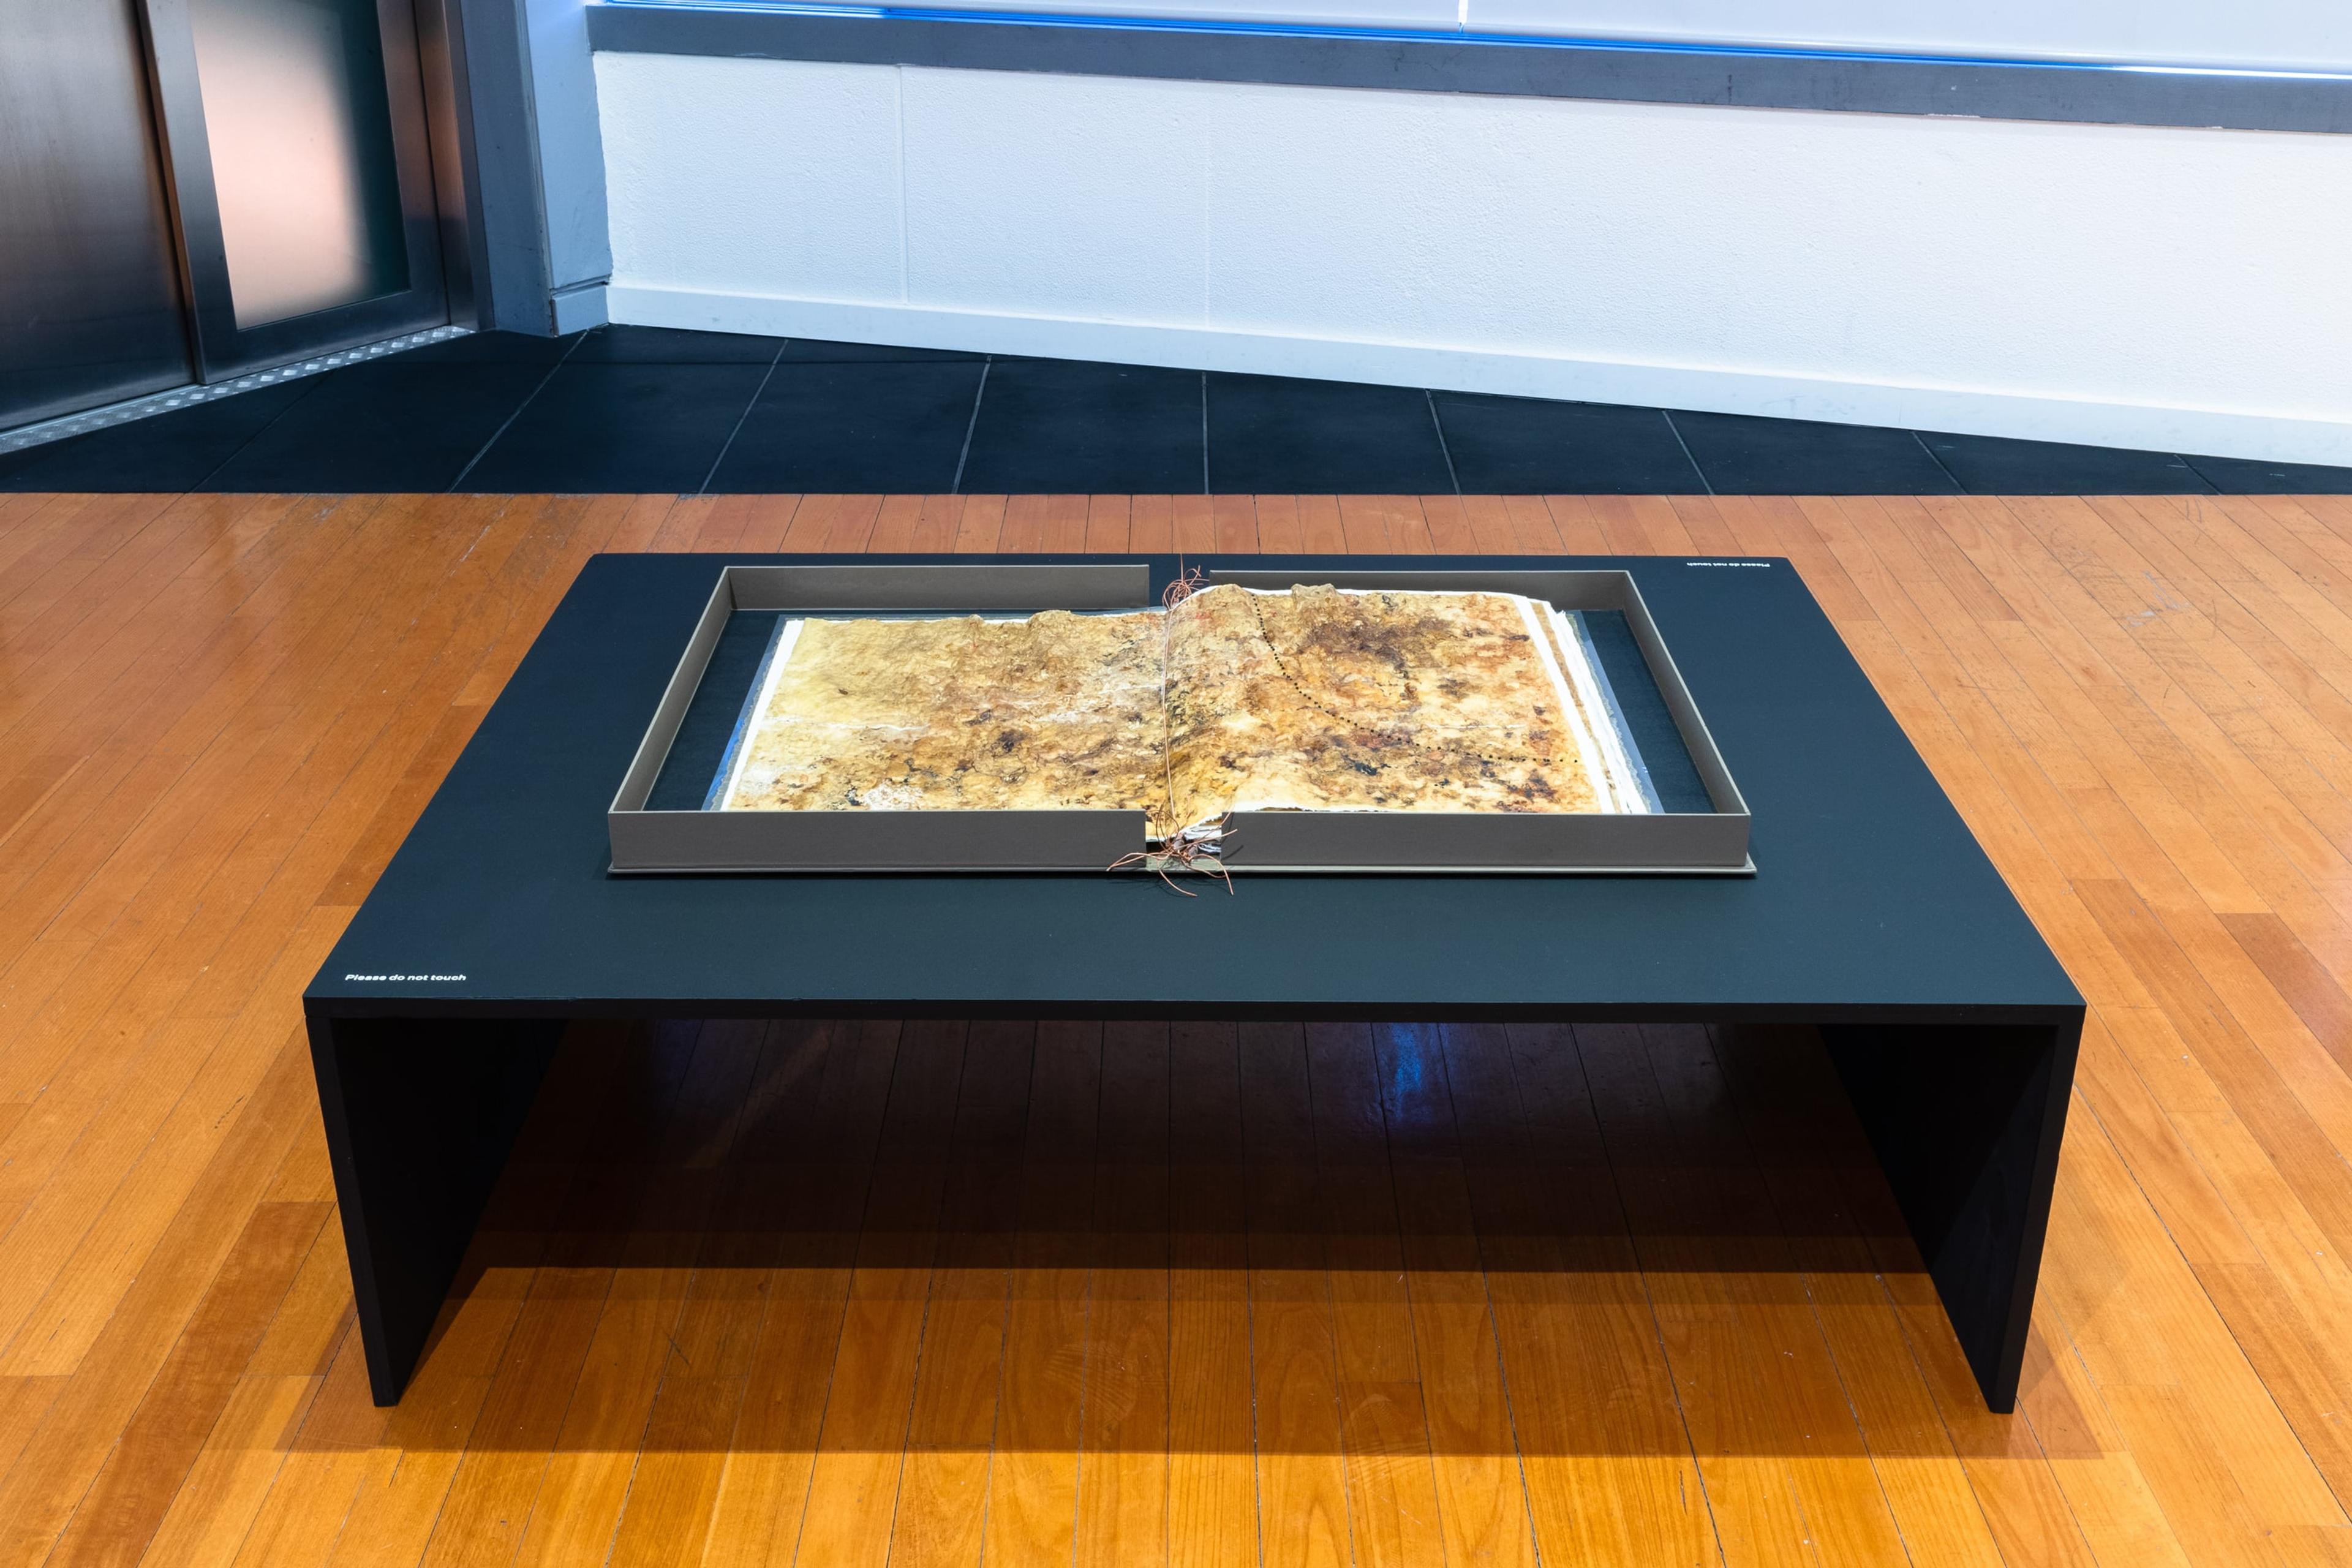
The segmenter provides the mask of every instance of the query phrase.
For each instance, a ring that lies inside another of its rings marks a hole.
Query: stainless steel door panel
[[[148,86],[133,0],[0,0],[0,428],[24,424],[186,384],[192,377],[181,291],[148,97]]]
[[[393,127],[374,0],[193,0],[194,37],[235,322],[238,331],[404,291],[408,284]]]
[[[145,0],[168,157],[173,180],[202,377],[215,381],[448,321],[438,240],[439,216],[418,60],[418,35],[407,0]]]

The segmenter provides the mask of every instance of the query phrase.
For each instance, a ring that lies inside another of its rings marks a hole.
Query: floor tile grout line
[[[2187,453],[2171,453],[2170,455],[2192,475],[2208,487],[2211,493],[2218,495],[2239,493],[2224,490],[2218,482],[2198,467],[2196,459]]]
[[[1433,390],[1423,388],[1424,397],[1447,468],[1454,493],[1458,497],[1463,494],[1461,484],[1434,400]]]
[[[1657,410],[1674,436],[1685,458],[1700,480],[1705,493],[1711,497],[1715,495],[1711,481],[1691,450],[1675,421],[1670,411],[1662,407]]]
[[[1966,486],[1926,441],[1922,433],[1916,429],[1907,431],[1922,450],[1954,486],[1958,493],[1966,494],[1975,493]]]
[[[2210,487],[2216,496],[2226,496],[2233,491],[2225,491],[2216,479],[2202,468],[2197,468],[2197,459],[2183,451],[2176,451],[2176,458],[2180,458],[2180,465]]]
[[[982,371],[975,388],[975,396],[949,494],[962,494],[961,487],[975,433],[989,374],[992,366],[992,355],[984,355],[982,363]]]
[[[1212,473],[1210,451],[1209,414],[1209,399],[1206,370],[1199,372],[1200,387],[1202,495],[1212,494]]]
[[[738,437],[751,412],[765,391],[781,362],[782,353],[793,340],[788,337],[779,340],[775,352],[759,384],[745,405],[712,462],[700,486],[695,493],[698,496],[707,496],[717,473]]]
[[[309,378],[312,384],[243,441],[237,444],[184,493],[208,493],[206,486],[234,461],[328,381],[333,373]]]
[[[444,493],[457,493],[459,488],[489,450],[507,432],[520,415],[553,378],[591,332],[581,332],[547,372],[458,473]]]

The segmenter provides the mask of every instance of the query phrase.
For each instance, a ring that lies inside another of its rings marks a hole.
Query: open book
[[[1167,609],[1108,615],[1049,611],[1022,619],[793,618],[782,621],[711,800],[719,809],[817,811],[1129,809],[1146,813],[1155,839],[1220,821],[1234,810],[1627,813],[1654,809],[1607,697],[1605,681],[1574,616],[1508,593],[1307,588],[1266,593],[1227,584],[1195,594]]]

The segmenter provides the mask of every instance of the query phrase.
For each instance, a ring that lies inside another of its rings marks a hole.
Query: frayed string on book
[[[1170,874],[1171,870],[1191,871],[1222,879],[1229,895],[1234,891],[1230,876],[1221,858],[1227,833],[1225,816],[1213,822],[1192,825],[1162,840],[1158,847],[1133,852],[1112,863],[1106,870],[1116,871],[1132,867],[1157,874],[1171,888],[1188,898],[1198,896],[1177,883]]]
[[[1197,895],[1176,883],[1169,872],[1181,869],[1222,879],[1229,895],[1234,892],[1229,874],[1221,859],[1228,818],[1220,816],[1216,821],[1192,825],[1161,840],[1157,847],[1128,854],[1106,868],[1111,872],[1133,867],[1159,875],[1167,885],[1188,898]],[[1170,611],[1204,587],[1204,577],[1198,566],[1188,568],[1180,551],[1177,573],[1162,595],[1163,608]],[[1172,770],[1172,746],[1162,743],[1171,815],[1176,811]],[[1163,621],[1161,709],[1165,714],[1169,625]]]
[[[1205,585],[1202,572],[1196,566],[1186,569],[1181,552],[1180,551],[1177,573],[1162,595],[1163,608],[1172,609],[1179,604],[1202,590]]]

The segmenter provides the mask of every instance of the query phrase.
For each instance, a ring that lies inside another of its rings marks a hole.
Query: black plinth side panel
[[[1821,1032],[1991,1410],[2005,1413],[2014,1408],[2079,1038],[2079,1024],[2060,1026],[1824,1027]]]
[[[428,1338],[473,1232],[554,1053],[563,1027],[562,1021],[336,1019],[311,1018],[310,1037],[373,1395],[378,1404],[394,1404]]]

